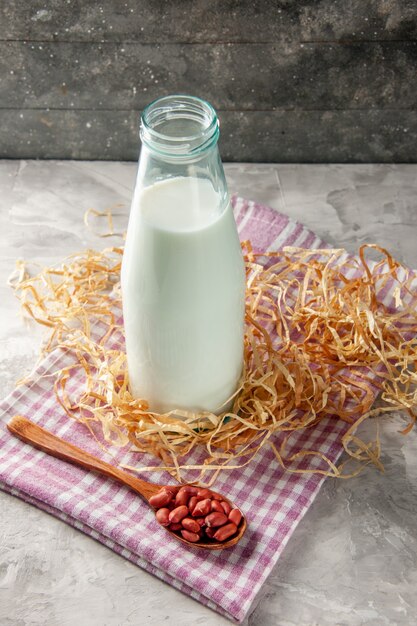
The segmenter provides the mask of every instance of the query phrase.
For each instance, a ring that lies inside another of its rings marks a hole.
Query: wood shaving
[[[120,274],[123,248],[115,247],[73,255],[57,269],[45,268],[32,277],[22,261],[11,280],[25,315],[51,329],[43,353],[59,347],[73,354],[74,364],[56,372],[54,386],[57,399],[69,416],[83,423],[97,436],[97,425],[107,446],[124,446],[130,443],[136,450],[152,453],[164,464],[130,468],[141,472],[167,469],[181,481],[186,470],[199,470],[198,481],[210,476],[207,484],[211,484],[219,472],[247,465],[263,446],[271,446],[279,464],[288,471],[313,472],[335,477],[350,477],[371,463],[382,470],[379,437],[365,444],[356,432],[363,421],[379,413],[401,409],[408,417],[408,424],[402,432],[408,433],[416,422],[417,389],[416,356],[417,304],[416,274],[399,263],[382,247],[368,244],[361,246],[357,257],[350,256],[342,249],[310,250],[288,247],[282,251],[259,254],[253,251],[249,241],[243,245],[247,276],[247,292],[244,370],[231,412],[221,414],[197,413],[176,410],[165,414],[151,413],[146,399],[135,399],[130,395],[121,316]],[[340,440],[350,459],[358,464],[352,471],[345,471],[346,461],[338,466],[319,451],[305,449],[295,453],[287,452],[289,438],[292,432],[314,428],[322,419],[343,420],[347,427]],[[83,372],[84,385],[75,396],[68,389],[74,371]],[[201,463],[190,463],[190,454],[200,451]],[[380,408],[372,406],[378,393],[383,401]],[[367,260],[368,253],[378,253],[379,261]],[[114,229],[110,218],[108,222],[110,234]],[[309,462],[306,467],[300,465],[301,458]],[[99,327],[100,339],[95,336]]]

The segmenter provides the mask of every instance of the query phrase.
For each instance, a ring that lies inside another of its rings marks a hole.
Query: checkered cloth
[[[44,359],[29,382],[17,388],[0,406],[0,488],[48,512],[89,535],[144,569],[202,603],[237,622],[245,618],[258,592],[274,566],[293,532],[315,498],[323,481],[321,476],[292,474],[280,468],[271,449],[265,446],[246,468],[220,474],[215,484],[216,490],[227,494],[242,510],[248,519],[248,529],[243,539],[232,549],[208,552],[186,547],[172,538],[157,523],[149,506],[130,490],[115,481],[55,459],[11,436],[5,425],[14,414],[21,414],[68,441],[112,463],[128,463],[138,466],[138,456],[123,450],[116,450],[114,458],[109,459],[84,427],[68,418],[56,400],[53,389],[53,378],[43,376],[71,363],[71,356],[57,349]],[[323,242],[303,226],[267,207],[234,197],[234,209],[241,240],[250,239],[255,251],[277,250],[286,245],[314,248],[324,246]],[[307,432],[296,433],[291,437],[288,452],[294,452],[303,447],[319,450],[335,463],[341,452],[340,438],[347,426],[339,420],[326,420]],[[156,483],[171,483],[172,477],[159,473],[153,477]],[[139,463],[144,466],[156,463],[154,458],[141,454]],[[70,382],[70,390],[76,391],[81,382],[75,373]]]

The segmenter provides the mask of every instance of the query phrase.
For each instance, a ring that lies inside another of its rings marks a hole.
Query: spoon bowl
[[[23,441],[61,460],[78,465],[88,470],[95,471],[119,481],[129,487],[141,496],[155,510],[148,501],[165,487],[175,495],[183,485],[164,485],[151,483],[135,477],[127,472],[111,465],[58,437],[22,416],[13,417],[7,425],[8,430]],[[223,542],[217,541],[202,540],[197,542],[191,542],[167,527],[163,528],[178,540],[194,548],[210,550],[218,550],[232,547],[240,540],[247,528],[247,522],[243,515],[236,534]],[[228,498],[215,492],[210,492],[219,496],[233,508],[237,508]]]

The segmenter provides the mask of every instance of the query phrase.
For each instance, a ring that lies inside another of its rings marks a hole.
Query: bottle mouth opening
[[[143,110],[141,118],[140,136],[143,144],[153,151],[170,156],[193,156],[210,147],[216,143],[219,135],[219,122],[214,108],[207,102],[197,97],[179,94],[160,98],[152,102]]]

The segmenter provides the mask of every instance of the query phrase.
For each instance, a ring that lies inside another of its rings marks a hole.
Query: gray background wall
[[[219,112],[222,132],[221,147],[224,160],[295,162],[412,162],[417,160],[416,98],[417,94],[417,0],[183,0],[0,0],[0,157],[24,158],[137,159],[139,111],[152,99],[171,92],[191,93],[209,99]]]

